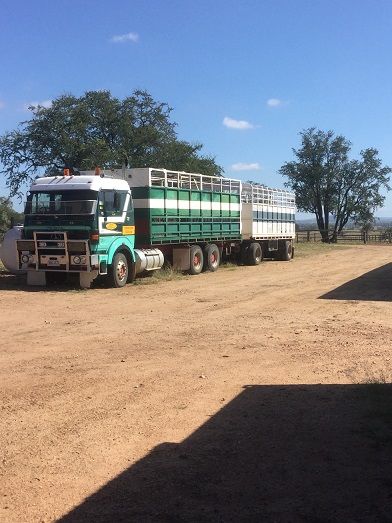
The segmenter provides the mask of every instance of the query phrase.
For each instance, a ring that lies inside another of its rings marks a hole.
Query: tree
[[[314,213],[323,242],[336,242],[338,233],[342,230],[349,220],[364,222],[373,220],[375,210],[383,204],[385,197],[381,193],[382,189],[389,190],[389,175],[392,171],[391,167],[383,166],[376,149],[370,148],[361,151],[359,160],[349,160],[349,154],[352,144],[342,136],[336,136],[333,131],[324,132],[315,128],[309,128],[300,133],[302,141],[300,149],[292,149],[297,160],[284,163],[279,172],[289,180],[284,184],[295,192],[298,210]]]
[[[0,171],[5,177],[11,196],[19,194],[23,185],[34,177],[43,173],[57,173],[64,168],[93,169],[97,166],[105,168],[138,167],[149,166],[164,167],[176,170],[190,170],[208,174],[222,174],[222,168],[216,164],[213,157],[200,155],[202,144],[192,144],[177,139],[175,123],[170,120],[171,109],[167,104],[155,101],[149,93],[143,90],[135,90],[132,95],[122,100],[114,97],[107,91],[89,91],[79,98],[69,94],[60,96],[54,100],[51,107],[30,107],[32,118],[21,123],[17,129],[0,136],[0,160],[2,167]]]
[[[17,223],[23,223],[23,215],[19,213],[13,209],[11,203],[8,198],[0,196],[0,239],[1,241],[6,231],[11,227],[12,223],[16,224]]]

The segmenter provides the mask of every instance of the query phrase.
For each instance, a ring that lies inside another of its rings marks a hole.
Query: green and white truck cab
[[[79,273],[81,287],[90,287],[92,281],[99,275],[107,275],[111,280],[113,285],[119,287],[132,280],[137,272],[159,268],[163,263],[163,257],[153,253],[155,263],[151,263],[151,252],[135,251],[135,233],[134,214],[131,190],[126,180],[117,178],[117,172],[111,172],[110,176],[96,175],[92,171],[76,175],[56,176],[39,178],[33,182],[26,202],[23,238],[16,242],[19,261],[19,269],[27,272],[27,283],[31,285],[45,285],[47,272],[70,272]]]

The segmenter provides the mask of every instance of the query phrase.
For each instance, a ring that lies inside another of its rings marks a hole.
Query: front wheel
[[[129,272],[128,262],[126,257],[123,253],[119,252],[114,255],[114,256],[109,275],[110,281],[112,286],[118,288],[124,287],[127,283]]]

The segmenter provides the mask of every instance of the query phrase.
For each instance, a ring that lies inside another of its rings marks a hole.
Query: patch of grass
[[[184,279],[189,276],[180,271],[174,270],[172,267],[162,268],[163,269],[153,271],[150,273],[136,277],[133,285],[150,285],[155,284],[161,281],[170,281]]]
[[[320,242],[303,242],[299,243],[294,243],[295,257],[300,257],[298,258],[306,257],[318,254],[326,253],[340,250],[344,249],[348,249],[352,247],[352,245],[342,244],[328,244]]]
[[[370,375],[363,381],[361,390],[363,395],[365,408],[364,415],[364,422],[363,429],[366,435],[370,437],[377,445],[385,445],[392,446],[392,384],[384,371],[376,375]]]
[[[152,277],[148,278],[140,277],[138,277],[134,280],[133,285],[139,286],[143,286],[150,285],[158,283],[158,280]]]
[[[384,371],[380,371],[379,373],[375,374],[370,374],[368,373],[366,377],[362,382],[362,383],[370,386],[374,386],[376,387],[380,385],[384,385],[389,383],[388,376],[386,372]]]
[[[236,270],[237,269],[239,265],[235,263],[228,261],[227,262],[223,262],[220,266],[219,269],[234,270]]]

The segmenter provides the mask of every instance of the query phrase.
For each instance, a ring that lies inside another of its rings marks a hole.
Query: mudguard
[[[107,261],[108,265],[111,265],[115,254],[120,248],[123,248],[129,252],[133,263],[135,262],[135,258],[133,246],[132,244],[127,238],[123,236],[124,237],[119,237],[114,239],[109,248],[107,256]]]

